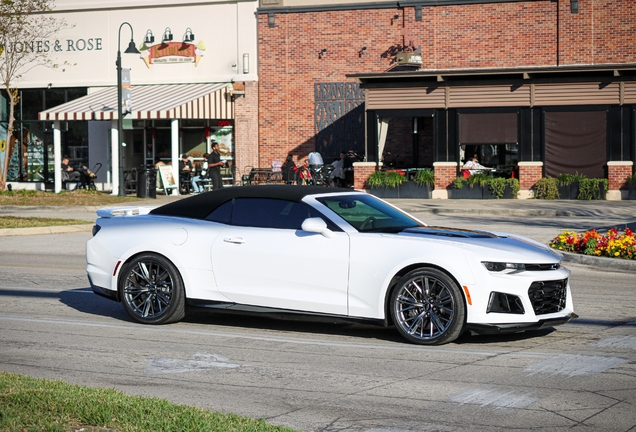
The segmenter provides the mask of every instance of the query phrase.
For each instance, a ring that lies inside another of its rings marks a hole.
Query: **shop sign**
[[[140,48],[141,57],[149,69],[151,64],[167,64],[194,63],[196,68],[206,49],[205,43],[200,40],[196,45],[184,42],[178,42],[160,43],[149,46],[144,43]]]
[[[407,53],[403,52],[396,55],[396,60],[397,64],[404,65],[413,65],[422,66],[422,57],[421,53],[415,53],[411,52]]]
[[[242,83],[232,83],[231,92],[234,95],[245,95],[245,85]]]
[[[10,43],[6,46],[6,53],[47,53],[52,51],[56,52],[97,51],[101,51],[103,48],[102,38],[79,38],[77,39],[55,40],[18,41]]]

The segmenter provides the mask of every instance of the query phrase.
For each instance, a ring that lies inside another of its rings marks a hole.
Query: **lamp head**
[[[151,29],[147,30],[144,40],[144,43],[149,44],[155,43],[154,42],[154,37],[151,30],[149,30]]]
[[[134,42],[131,38],[131,40],[129,43],[128,47],[124,52],[124,53],[131,54],[138,54],[140,53],[136,47]]]
[[[171,30],[168,26],[168,28],[166,28],[162,37],[162,43],[166,43],[171,41],[173,40],[173,36],[171,32]]]

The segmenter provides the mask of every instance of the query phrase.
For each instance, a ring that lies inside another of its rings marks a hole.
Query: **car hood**
[[[503,233],[496,233],[484,231],[427,226],[406,229],[398,235],[421,238],[448,243],[453,243],[461,247],[464,253],[474,253],[484,260],[498,260],[531,263],[552,263],[559,262],[563,259],[563,255],[547,246],[526,237]]]

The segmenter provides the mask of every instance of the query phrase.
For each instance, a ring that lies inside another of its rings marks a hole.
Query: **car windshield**
[[[347,195],[333,196],[317,198],[317,200],[333,211],[360,232],[399,232],[405,229],[422,226],[422,224],[396,209],[373,197],[374,196],[363,194],[357,194],[355,195]]]

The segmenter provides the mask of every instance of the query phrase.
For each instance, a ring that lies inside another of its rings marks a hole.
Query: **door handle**
[[[242,238],[224,238],[223,241],[228,243],[237,244],[244,244],[245,242],[246,241]]]

